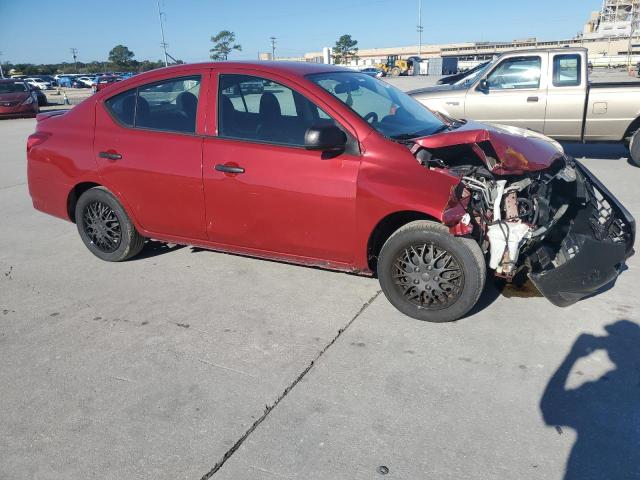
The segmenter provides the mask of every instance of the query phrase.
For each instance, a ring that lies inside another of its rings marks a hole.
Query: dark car
[[[483,62],[472,68],[458,73],[453,75],[447,76],[439,80],[438,80],[437,84],[442,85],[449,85],[453,84],[462,79],[480,70],[486,66],[490,62]]]
[[[48,105],[48,99],[45,93],[40,89],[30,86],[29,87],[31,88],[32,92],[36,94],[38,105],[40,106],[44,106]]]
[[[56,79],[51,75],[38,75],[33,77],[36,78],[49,82],[52,87],[57,87],[58,83]]]
[[[28,84],[24,80],[18,79],[4,79],[0,81],[0,117],[35,116],[39,111],[38,100],[36,94]]]
[[[99,91],[112,84],[118,82],[122,80],[119,76],[111,75],[99,75],[94,78],[94,82],[92,85],[92,90],[94,93]]]
[[[565,306],[594,293],[617,278],[634,246],[635,220],[591,172],[564,152],[556,141],[527,130],[452,119],[432,112],[395,87],[364,74],[336,66],[302,62],[223,62],[174,66],[149,72],[107,87],[68,111],[39,114],[35,132],[26,140],[29,191],[35,208],[75,223],[80,237],[90,252],[106,261],[123,261],[140,253],[147,238],[377,277],[388,300],[402,312],[417,319],[438,322],[455,320],[467,314],[480,298],[489,272],[508,281],[527,273],[541,292],[556,305]],[[266,82],[272,86],[259,95],[244,87]],[[58,237],[50,239],[50,251],[67,247]],[[210,289],[218,282],[235,280],[211,278]]]
[[[381,70],[375,67],[366,67],[368,68],[361,69],[360,72],[373,77],[379,78],[384,76],[384,72]]]

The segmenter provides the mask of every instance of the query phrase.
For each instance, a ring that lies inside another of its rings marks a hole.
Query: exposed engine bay
[[[453,234],[474,237],[488,257],[488,266],[496,275],[510,281],[527,274],[540,292],[556,305],[567,306],[592,293],[616,278],[626,258],[632,254],[635,234],[634,219],[606,188],[581,164],[558,150],[548,166],[526,169],[526,157],[518,159],[518,167],[511,173],[488,137],[484,141],[432,147],[421,142],[409,145],[417,160],[428,169],[444,171],[459,178],[460,182],[452,194],[466,212]]]

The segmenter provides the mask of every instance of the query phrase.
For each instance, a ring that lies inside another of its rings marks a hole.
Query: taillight
[[[38,145],[42,143],[48,138],[49,134],[45,133],[35,133],[31,135],[30,135],[27,140],[27,152],[29,152],[33,147]]]

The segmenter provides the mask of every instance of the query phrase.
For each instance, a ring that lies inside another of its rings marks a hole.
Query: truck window
[[[487,81],[490,89],[530,89],[539,88],[541,72],[541,57],[515,57],[504,60],[488,77]]]
[[[555,55],[553,62],[553,85],[557,87],[576,86],[581,85],[581,57],[577,54],[564,54],[562,55]]]

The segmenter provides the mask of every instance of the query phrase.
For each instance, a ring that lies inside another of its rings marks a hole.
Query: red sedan
[[[569,305],[615,279],[632,250],[636,226],[630,214],[585,167],[564,154],[559,144],[534,132],[451,119],[428,110],[397,89],[370,76],[331,65],[276,62],[220,63],[175,66],[152,71],[110,86],[69,111],[39,114],[36,132],[28,138],[28,180],[34,208],[76,223],[81,238],[91,252],[107,261],[123,261],[140,253],[147,238],[376,276],[392,304],[409,316],[426,321],[450,321],[466,315],[483,291],[487,269],[511,282],[527,274],[542,293],[557,305]]]
[[[5,117],[35,116],[39,111],[38,100],[36,95],[25,81],[20,79],[0,79],[0,118]]]

